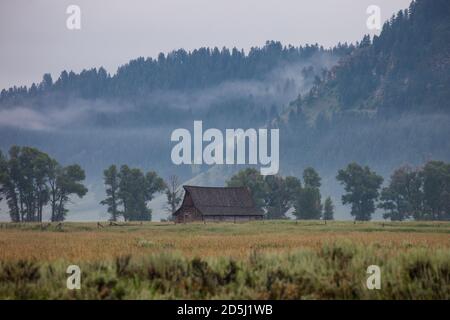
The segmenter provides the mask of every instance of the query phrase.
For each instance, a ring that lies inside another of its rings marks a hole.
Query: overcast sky
[[[366,26],[367,15],[366,10],[369,5],[380,6],[383,21],[399,10],[407,7],[412,0],[70,0],[0,0],[0,89],[16,85],[27,85],[41,80],[43,73],[50,72],[55,80],[63,69],[79,72],[84,68],[104,66],[110,73],[115,73],[117,67],[136,57],[143,56],[156,57],[158,53],[180,48],[188,50],[204,46],[233,47],[248,49],[253,46],[261,46],[268,40],[277,40],[285,44],[297,45],[316,42],[327,47],[343,42],[354,42],[361,39],[364,34],[371,33]],[[81,7],[81,30],[69,30],[66,26],[66,9],[71,3]]]

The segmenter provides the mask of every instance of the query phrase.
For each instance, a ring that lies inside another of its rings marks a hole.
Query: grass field
[[[221,223],[176,225],[169,223],[131,223],[126,225],[98,228],[96,223],[65,223],[60,229],[55,225],[43,228],[40,224],[16,224],[4,223],[0,225],[0,299],[46,299],[65,298],[88,299],[200,299],[204,298],[247,299],[450,299],[450,223],[436,222],[369,222],[365,223],[309,221],[265,221],[239,224]],[[66,285],[66,267],[75,264],[82,269],[81,290],[67,290]],[[366,286],[368,265],[378,265],[381,269],[381,290],[368,290]]]

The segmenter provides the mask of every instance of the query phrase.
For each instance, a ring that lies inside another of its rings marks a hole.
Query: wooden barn
[[[211,187],[183,186],[185,193],[183,201],[180,208],[172,215],[176,223],[181,223],[197,221],[230,221],[234,222],[255,220],[259,220],[263,219],[263,212],[256,207],[249,190],[243,187]]]

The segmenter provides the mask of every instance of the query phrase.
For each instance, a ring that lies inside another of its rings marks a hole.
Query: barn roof
[[[209,187],[187,186],[183,186],[187,194],[190,194],[192,200],[195,207],[204,215],[220,215],[243,216],[256,216],[263,215],[262,211],[256,207],[249,190],[244,187]]]

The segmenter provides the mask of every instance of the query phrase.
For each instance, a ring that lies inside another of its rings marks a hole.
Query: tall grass
[[[326,242],[319,249],[305,248],[283,253],[269,252],[255,246],[245,257],[238,259],[223,256],[209,257],[191,257],[175,252],[159,252],[141,258],[123,254],[112,261],[85,261],[80,264],[82,274],[80,290],[67,290],[66,285],[68,261],[43,262],[22,260],[18,261],[4,261],[0,263],[0,298],[5,299],[208,299],[450,299],[450,250],[443,248],[417,248],[409,246],[401,251],[377,245],[364,245],[349,241]],[[366,286],[366,270],[369,265],[378,265],[381,269],[381,290],[369,290]]]

